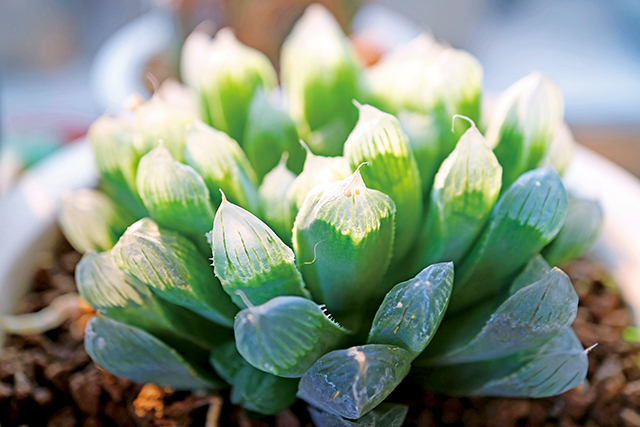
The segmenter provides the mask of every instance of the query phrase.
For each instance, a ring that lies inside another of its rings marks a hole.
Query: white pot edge
[[[63,194],[67,191],[97,185],[97,177],[90,145],[86,140],[81,140],[63,148],[21,178],[16,186],[0,200],[0,291],[0,315],[12,312],[18,299],[26,290],[44,254],[48,253],[55,243],[54,227],[56,219],[56,209]],[[602,235],[592,252],[608,267],[627,302],[634,311],[636,324],[640,324],[640,233],[640,180],[614,164],[584,147],[578,146],[572,163],[565,177],[567,187],[599,199],[603,206],[605,218]]]

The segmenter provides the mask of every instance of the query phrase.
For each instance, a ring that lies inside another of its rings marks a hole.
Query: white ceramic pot
[[[13,189],[0,200],[0,315],[12,312],[18,299],[25,293],[43,253],[49,252],[54,246],[56,210],[61,196],[68,190],[96,185],[97,179],[90,147],[85,139],[61,149],[54,155],[24,175]],[[592,252],[606,264],[635,315],[636,324],[640,324],[640,205],[640,181],[606,159],[583,147],[577,147],[572,164],[566,175],[566,183],[569,188],[597,197],[603,205],[605,222],[602,235]]]

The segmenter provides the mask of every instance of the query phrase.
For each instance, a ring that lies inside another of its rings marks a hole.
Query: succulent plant
[[[84,255],[75,273],[80,293],[98,312],[86,328],[86,349],[99,366],[119,376],[180,389],[214,389],[231,385],[231,401],[259,414],[275,414],[304,399],[317,426],[400,426],[407,408],[383,401],[404,379],[450,395],[537,397],[559,394],[585,381],[588,354],[570,328],[577,311],[578,297],[567,275],[554,265],[584,254],[596,239],[603,216],[598,204],[567,193],[556,168],[566,168],[573,138],[562,121],[562,97],[552,80],[535,73],[506,90],[488,121],[486,140],[479,128],[482,67],[472,56],[422,36],[402,51],[389,53],[378,65],[362,72],[346,38],[328,12],[316,4],[308,9],[284,44],[282,65],[286,110],[276,103],[274,70],[262,55],[239,43],[226,28],[211,41],[201,33],[189,37],[183,55],[183,76],[201,101],[200,117],[184,103],[172,104],[159,94],[116,117],[99,118],[89,132],[101,178],[99,190],[82,190],[65,198],[59,221],[70,242]]]

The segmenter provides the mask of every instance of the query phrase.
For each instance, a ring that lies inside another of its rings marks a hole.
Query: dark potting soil
[[[140,385],[108,374],[92,363],[83,348],[82,329],[91,314],[89,310],[79,310],[77,314],[59,327],[43,334],[24,336],[9,336],[0,355],[0,426],[48,426],[62,427],[79,425],[90,427],[110,426],[139,427],[168,426],[312,427],[304,404],[300,401],[290,410],[275,417],[256,419],[228,402],[228,392],[205,395],[197,395]],[[405,425],[413,427],[448,426],[456,427],[575,426],[640,426],[640,343],[626,342],[621,335],[631,323],[631,316],[602,266],[592,260],[582,259],[564,266],[580,297],[580,307],[573,327],[585,347],[598,343],[589,355],[588,382],[557,397],[541,399],[513,399],[489,398],[457,399],[401,385],[388,400],[411,405]],[[23,313],[37,311],[47,306],[55,297],[75,290],[73,273],[80,256],[61,238],[59,244],[34,277],[31,290],[19,310]]]

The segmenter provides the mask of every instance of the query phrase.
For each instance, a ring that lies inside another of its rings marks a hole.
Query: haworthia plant
[[[60,227],[83,256],[75,274],[81,294],[99,313],[88,325],[85,342],[88,353],[103,369],[132,380],[187,390],[208,390],[230,385],[230,401],[253,413],[271,415],[286,410],[299,398],[305,400],[317,427],[400,427],[408,408],[384,401],[407,378],[434,391],[461,396],[543,397],[559,394],[585,381],[588,357],[570,326],[577,313],[578,297],[566,275],[555,266],[585,253],[596,238],[603,219],[599,204],[568,195],[558,173],[566,170],[574,141],[563,119],[562,96],[552,80],[535,73],[509,88],[494,107],[480,111],[482,68],[475,58],[424,36],[382,57],[378,64],[363,71],[347,38],[328,11],[314,4],[295,25],[282,50],[282,88],[277,89],[275,71],[264,55],[239,43],[228,28],[211,37],[199,28],[184,44],[181,69],[186,87],[167,82],[147,103],[139,95],[130,99],[128,111],[98,119],[88,132],[100,176],[100,188],[72,193],[60,208]]]

